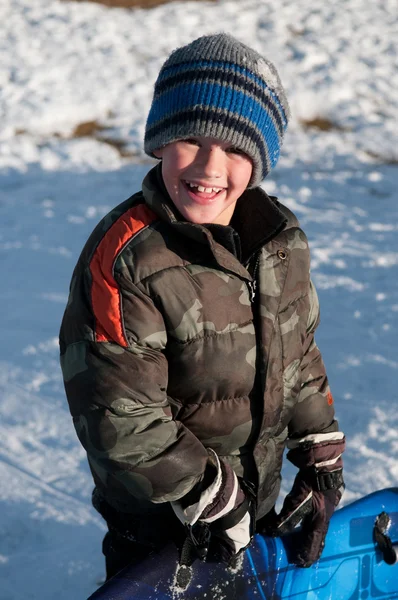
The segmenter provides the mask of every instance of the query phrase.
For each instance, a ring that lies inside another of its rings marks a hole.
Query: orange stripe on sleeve
[[[144,203],[127,210],[110,228],[102,239],[97,248],[90,263],[90,270],[92,277],[91,299],[95,320],[95,340],[99,342],[113,341],[125,347],[128,346],[122,323],[120,293],[119,288],[114,278],[113,272],[114,262],[120,251],[134,235],[157,219],[156,215]]]

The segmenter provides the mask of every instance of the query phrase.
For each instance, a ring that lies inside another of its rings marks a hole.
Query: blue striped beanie
[[[290,113],[285,93],[274,65],[255,51],[228,34],[221,33],[201,37],[173,52],[162,67],[155,84],[154,95],[146,126],[144,147],[147,154],[153,156],[153,151],[171,142],[193,136],[212,137],[231,144],[249,156],[253,163],[253,172],[249,188],[260,184],[277,162]]]

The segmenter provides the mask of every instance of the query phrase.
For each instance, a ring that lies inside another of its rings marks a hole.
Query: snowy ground
[[[398,314],[397,94],[398,80],[396,45],[398,25],[394,0],[337,0],[330,2],[307,0],[234,0],[211,3],[172,3],[150,11],[111,9],[93,4],[40,0],[17,0],[0,4],[0,114],[0,263],[1,267],[0,324],[3,340],[0,349],[0,600],[76,600],[86,598],[104,576],[100,545],[104,527],[90,507],[91,481],[83,452],[77,442],[65,401],[58,363],[57,333],[67,296],[70,276],[83,243],[102,214],[137,190],[151,162],[141,156],[140,143],[154,79],[164,58],[175,47],[202,34],[225,29],[258,49],[276,63],[288,92],[294,117],[279,165],[264,186],[296,211],[309,237],[313,256],[313,275],[319,291],[323,320],[317,337],[326,361],[340,421],[349,441],[346,457],[346,502],[376,489],[398,484],[397,352]],[[113,146],[90,137],[72,138],[72,133],[81,122],[94,121],[107,128],[96,135],[123,141],[134,158],[123,158]],[[335,128],[325,132],[305,128],[302,123],[317,117],[327,119]],[[287,468],[283,491],[287,492],[293,471]]]

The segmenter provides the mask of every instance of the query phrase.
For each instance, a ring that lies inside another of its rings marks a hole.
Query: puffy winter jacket
[[[208,458],[206,448],[212,448],[231,464],[237,473],[257,485],[258,518],[267,513],[274,504],[279,491],[281,462],[286,438],[337,429],[332,400],[322,359],[313,335],[319,319],[318,300],[309,276],[310,258],[307,240],[294,214],[259,188],[246,191],[237,203],[232,224],[241,241],[241,260],[213,237],[210,227],[184,222],[167,195],[158,165],[144,178],[143,189],[110,212],[95,229],[82,252],[74,272],[60,336],[62,370],[70,409],[78,436],[85,449],[98,491],[115,510],[132,515],[160,514],[168,502],[181,498],[202,478]]]

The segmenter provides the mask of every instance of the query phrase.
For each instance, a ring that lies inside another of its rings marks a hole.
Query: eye
[[[199,142],[193,138],[188,138],[181,140],[181,141],[187,144],[198,146],[200,146]]]
[[[239,155],[246,156],[245,152],[244,152],[240,149],[236,147],[232,146],[226,149],[226,151],[227,153]]]

